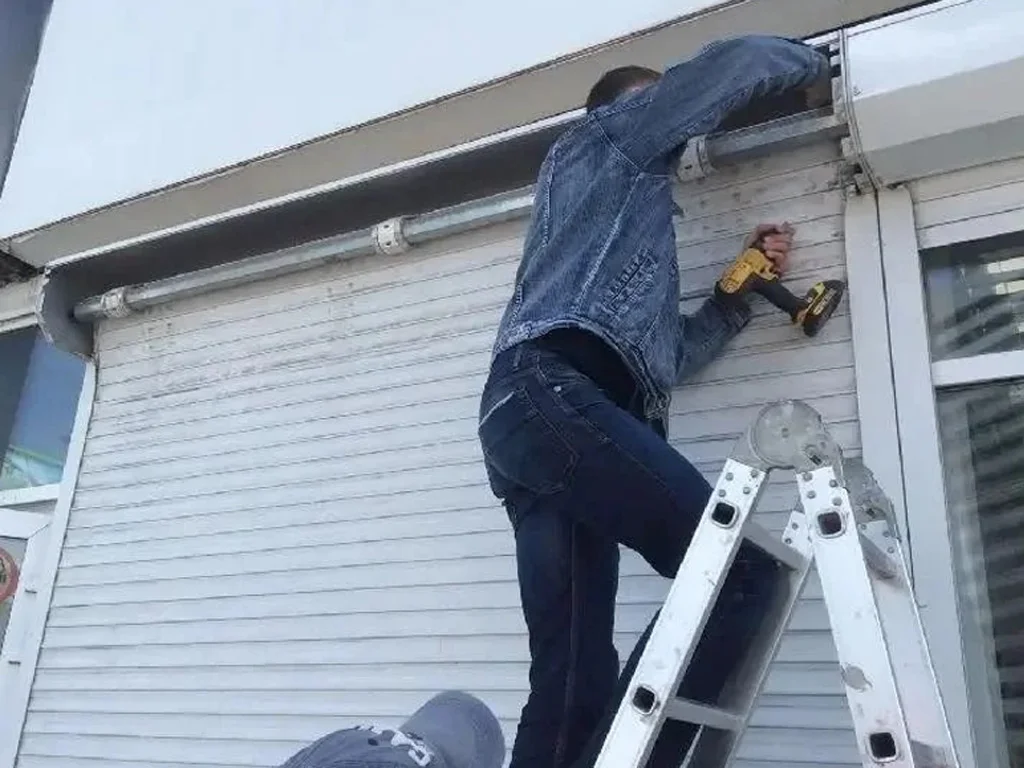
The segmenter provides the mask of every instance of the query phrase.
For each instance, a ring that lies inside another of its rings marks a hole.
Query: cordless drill
[[[753,292],[762,296],[774,305],[789,314],[794,324],[799,325],[807,336],[814,337],[833,313],[843,296],[845,284],[838,280],[826,280],[815,283],[803,298],[798,298],[781,284],[779,275],[773,263],[756,244],[745,249],[725,271],[716,284],[715,291],[726,296],[735,296]]]

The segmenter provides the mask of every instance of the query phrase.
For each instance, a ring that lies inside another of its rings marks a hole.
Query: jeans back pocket
[[[479,422],[478,433],[484,455],[491,466],[507,480],[537,494],[557,493],[566,487],[577,457],[574,451],[538,409],[523,385],[519,384],[505,392],[486,408]]]

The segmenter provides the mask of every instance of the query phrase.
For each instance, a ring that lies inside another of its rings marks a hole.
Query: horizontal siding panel
[[[133,735],[117,736],[91,736],[76,734],[44,735],[28,734],[23,737],[20,748],[21,754],[46,758],[61,757],[79,757],[102,761],[107,766],[116,765],[122,761],[137,762],[162,768],[167,764],[230,766],[275,766],[304,745],[299,743],[261,741],[253,739],[244,741],[211,739],[203,740],[184,738],[145,739]]]
[[[99,389],[25,730],[19,767],[272,766],[329,729],[368,720],[396,724],[436,690],[455,685],[478,693],[495,709],[510,743],[527,690],[528,656],[508,517],[489,493],[476,435],[476,410],[495,330],[518,262],[524,224],[519,221],[428,245],[396,260],[363,259],[153,308],[137,316],[104,322],[98,330]],[[849,311],[844,303],[817,339],[805,338],[780,311],[757,299],[752,324],[716,359],[675,394],[670,413],[670,441],[712,482],[744,429],[764,404],[783,396],[803,398],[821,412],[848,454],[860,450]],[[762,221],[792,221],[799,230],[787,287],[800,294],[815,280],[844,275],[842,199],[834,146],[818,146],[724,171],[681,192],[685,218],[678,223],[682,310],[696,309],[746,233]],[[744,742],[738,768],[796,765],[836,768],[857,762],[819,582],[812,574]],[[614,643],[624,659],[670,586],[635,553],[623,551]],[[777,535],[784,528],[797,493],[785,477],[769,480],[757,519]]]
[[[177,600],[76,605],[61,607],[54,605],[48,625],[55,628],[117,624],[128,626],[158,622],[270,618],[308,615],[313,604],[320,615],[329,616],[387,612],[393,610],[429,610],[447,606],[454,608],[518,607],[518,595],[513,571],[508,571],[506,580],[461,584],[458,590],[440,590],[437,585],[411,585],[400,590],[388,588],[343,589],[296,594],[286,583],[279,586],[277,593]],[[661,599],[669,584],[658,576],[644,573],[620,576],[620,602],[644,604]],[[822,595],[814,579],[805,590],[805,597],[817,599]]]
[[[248,433],[236,441],[207,440],[207,446],[214,444],[222,448],[216,453],[200,451],[195,456],[183,451],[179,457],[170,451],[158,461],[140,459],[136,456],[103,472],[94,471],[82,475],[81,489],[113,487],[122,488],[129,482],[152,484],[165,480],[179,481],[209,476],[209,457],[217,456],[218,473],[282,466],[281,457],[286,454],[290,463],[305,463],[328,459],[348,469],[353,458],[398,450],[465,441],[477,442],[475,408],[464,408],[471,414],[460,418],[451,418],[453,408],[448,404],[437,406],[437,412],[449,417],[430,417],[430,409],[406,423],[389,428],[342,431],[332,422],[304,422],[278,430],[280,437],[258,442],[260,447],[252,447],[254,435]],[[755,417],[761,406],[756,403],[727,410],[716,410],[713,416],[703,413],[690,418],[675,418],[672,423],[672,438],[687,442],[740,432]],[[808,398],[810,404],[831,421],[842,421],[856,418],[855,402],[846,392],[839,395]]]
[[[180,524],[162,523],[165,536],[154,536],[154,526],[147,526],[151,535],[144,539],[128,532],[129,540],[106,544],[98,543],[79,545],[78,531],[65,552],[63,563],[67,568],[96,565],[165,560],[177,558],[265,551],[320,545],[342,545],[434,537],[441,537],[509,530],[507,518],[491,508],[477,508],[463,511],[456,509],[446,512],[426,512],[408,515],[349,520],[312,522],[297,516],[275,514],[272,519],[274,534],[268,537],[266,528],[242,529],[231,527],[220,533],[201,535],[194,531],[184,532]],[[772,511],[771,503],[784,492],[774,491],[763,495],[759,515]],[[779,530],[785,520],[761,520],[761,525]],[[775,509],[787,512],[793,497],[787,494]],[[250,521],[240,517],[235,525],[252,525]],[[84,534],[95,536],[96,529],[85,529]]]
[[[151,768],[155,766],[162,768],[230,768],[226,763],[201,763],[191,762],[187,763],[149,760],[142,762],[134,760],[120,760],[114,761],[101,757],[96,758],[80,757],[58,756],[50,754],[40,755],[31,755],[26,753],[24,746],[17,762],[17,768]],[[49,742],[45,739],[35,739],[32,743],[32,749],[47,750]]]
[[[205,550],[207,538],[227,533],[243,534],[270,530],[359,522],[351,527],[352,540],[372,540],[385,536],[387,531],[396,536],[415,537],[417,531],[408,527],[450,515],[438,532],[453,531],[493,530],[492,525],[505,525],[506,517],[502,508],[496,510],[489,492],[481,486],[470,492],[459,489],[438,491],[428,494],[372,500],[358,506],[349,506],[323,502],[292,503],[267,509],[257,508],[234,511],[205,513],[198,509],[191,514],[168,517],[151,517],[143,507],[136,516],[128,510],[121,516],[107,515],[102,510],[80,513],[66,540],[68,566],[76,564],[71,555],[79,548],[121,544],[151,542],[156,546],[168,539],[189,539],[195,543],[194,553],[202,554],[220,550]],[[769,484],[763,492],[760,513],[788,508],[793,498],[792,489]],[[322,531],[314,527],[293,535],[303,537]],[[145,546],[132,549],[138,559],[142,559]],[[238,548],[243,549],[246,537],[236,539]],[[458,521],[463,521],[469,528],[458,529]]]
[[[479,634],[470,636],[422,636],[341,640],[335,639],[300,641],[248,641],[231,644],[176,645],[125,647],[120,646],[46,649],[40,656],[40,668],[49,672],[37,681],[37,690],[64,690],[60,671],[102,669],[105,679],[114,680],[121,671],[167,671],[180,679],[182,686],[187,689],[190,678],[184,672],[211,668],[212,676],[223,674],[222,682],[202,689],[230,688],[236,669],[261,669],[272,675],[277,667],[295,670],[299,680],[310,680],[313,688],[319,687],[314,675],[302,675],[301,670],[308,668],[321,669],[330,680],[333,667],[372,664],[429,664],[432,668],[445,664],[524,662],[529,660],[521,636]],[[831,643],[823,643],[820,631],[789,632],[780,650],[779,661],[795,664],[818,663],[825,665],[834,661],[835,653]],[[623,660],[627,658],[639,636],[637,632],[617,632],[615,642]]]
[[[453,487],[457,485],[482,483],[487,479],[481,463],[478,443],[474,437],[414,446],[398,454],[385,450],[347,457],[340,463],[338,457],[329,455],[303,462],[281,462],[265,467],[251,467],[239,470],[211,471],[186,483],[176,480],[160,483],[122,487],[100,485],[91,489],[86,482],[76,496],[82,507],[111,509],[172,500],[204,506],[217,503],[206,497],[267,491],[281,488],[283,484],[344,482],[349,492],[344,498],[359,498],[370,495]],[[719,467],[737,442],[735,434],[719,439],[713,437],[686,443],[686,457],[700,469]],[[836,438],[845,446],[860,444],[856,420],[835,422],[829,425]],[[445,473],[437,473],[439,467],[447,468]]]
[[[293,715],[384,718],[405,717],[423,702],[425,684],[429,688],[438,678],[422,677],[420,683],[405,689],[388,686],[377,689],[373,680],[357,690],[278,690],[257,696],[248,691],[107,691],[98,696],[85,692],[39,692],[35,698],[34,712],[98,714],[196,714],[221,716],[244,715],[286,716]],[[766,694],[797,696],[827,692],[839,694],[841,682],[835,665],[802,664],[790,665],[782,663],[774,666],[766,683]],[[495,669],[493,684],[489,678],[468,686],[482,692],[496,716],[515,720],[525,699],[521,681],[513,684],[510,674],[506,689],[501,686],[502,674],[500,669]],[[852,733],[840,733],[837,741],[852,741]],[[367,690],[373,690],[375,695],[367,696]]]
[[[492,634],[521,635],[525,628],[519,606],[483,607],[460,604],[456,590],[434,591],[435,599],[421,607],[339,615],[320,615],[313,604],[301,622],[291,617],[265,617],[254,619],[224,619],[213,621],[185,621],[143,624],[123,624],[100,626],[50,627],[47,642],[47,649],[94,647],[189,644],[220,644],[242,642],[255,638],[265,641],[334,639],[386,638],[397,635],[433,637]],[[661,602],[649,599],[643,602],[621,602],[616,618],[618,631],[640,634]],[[805,599],[798,604],[791,622],[792,629],[827,631],[829,625],[823,601]],[[512,602],[509,594],[502,600],[501,590],[496,589],[498,605]],[[443,607],[448,602],[452,608]]]

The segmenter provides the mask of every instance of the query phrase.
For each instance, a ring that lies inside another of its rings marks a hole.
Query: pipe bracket
[[[372,238],[375,251],[380,255],[389,256],[399,255],[409,250],[410,246],[404,235],[403,228],[403,217],[396,217],[373,226]]]
[[[687,183],[702,179],[714,172],[708,153],[706,134],[690,138],[687,142],[677,164],[676,176],[680,182]]]
[[[123,318],[128,316],[132,313],[132,309],[128,302],[126,297],[127,287],[119,287],[110,290],[101,295],[99,301],[102,314],[107,317],[112,318]]]

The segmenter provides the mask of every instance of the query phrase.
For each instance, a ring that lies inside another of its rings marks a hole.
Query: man
[[[434,696],[422,706],[397,730],[368,726],[340,730],[325,736],[291,757],[280,768],[501,768],[506,755],[504,738],[496,718],[482,701],[462,691],[448,691]]]
[[[492,491],[504,504],[514,531],[522,606],[529,633],[531,688],[514,744],[510,768],[564,768],[578,758],[613,701],[619,662],[612,638],[620,543],[636,550],[662,577],[673,578],[712,489],[703,476],[665,441],[670,390],[702,368],[749,322],[747,300],[714,293],[695,314],[681,317],[671,181],[673,162],[690,138],[714,131],[730,117],[759,102],[821,87],[829,78],[828,59],[801,43],[773,37],[750,36],[716,43],[663,73],[631,66],[606,73],[588,95],[585,119],[556,140],[540,169],[533,212],[512,296],[499,326],[490,373],[480,403],[479,434]],[[765,570],[775,566],[754,549],[743,548],[708,627],[708,638],[681,692],[694,698],[713,700],[747,647],[747,639],[767,601]],[[793,228],[766,224],[752,234],[781,272],[791,247]],[[663,735],[652,765],[678,765],[695,729],[674,723]]]

